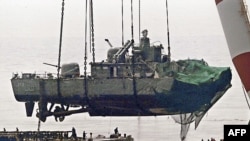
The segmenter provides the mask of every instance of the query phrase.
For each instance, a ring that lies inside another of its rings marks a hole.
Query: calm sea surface
[[[0,131],[4,128],[9,131],[16,130],[17,126],[20,130],[37,130],[38,120],[35,116],[35,110],[32,117],[26,117],[24,103],[17,102],[14,97],[10,81],[13,73],[24,73],[31,72],[42,73],[49,72],[56,73],[56,68],[49,66],[43,65],[43,62],[57,64],[58,56],[60,15],[61,5],[60,1],[40,0],[35,1],[31,0],[12,0],[16,3],[9,2],[9,0],[2,0],[0,7]],[[241,83],[231,61],[227,46],[222,30],[214,3],[210,0],[204,0],[200,3],[195,0],[186,1],[182,0],[182,4],[175,1],[170,1],[170,5],[173,6],[170,10],[171,44],[172,60],[187,59],[204,59],[211,66],[227,66],[231,67],[233,75],[232,86],[225,94],[207,113],[196,130],[194,128],[194,124],[191,124],[189,132],[187,136],[187,141],[200,141],[202,138],[206,140],[212,137],[218,140],[223,138],[223,126],[226,124],[247,124],[250,117],[250,113],[244,95]],[[115,127],[119,127],[119,132],[130,134],[137,141],[176,141],[180,140],[180,125],[176,123],[170,116],[144,117],[90,117],[87,113],[70,116],[66,118],[64,122],[55,122],[53,117],[48,118],[46,122],[41,124],[41,130],[70,130],[75,127],[79,136],[81,136],[84,130],[88,133],[92,132],[95,137],[99,134],[108,136],[112,133]],[[82,7],[69,9],[71,5],[78,5],[81,0],[76,0],[66,3],[65,24],[62,52],[62,63],[76,62],[80,64],[81,73],[83,74],[84,54],[84,40],[83,27],[84,19],[83,10],[79,12]],[[112,12],[112,7],[108,7],[106,14],[101,11],[102,5],[95,4],[100,12],[95,13],[96,18],[95,23],[96,61],[106,60],[106,52],[109,47],[103,40],[108,37],[115,47],[121,44],[120,26],[114,26],[114,23],[120,23],[120,19],[113,19],[115,12]],[[151,16],[143,5],[142,10],[148,16],[142,16],[143,21],[142,28],[148,28],[151,42],[160,41],[166,47],[166,30],[159,27],[165,27],[165,24],[159,24],[166,21],[164,17],[165,8],[162,12],[162,16]],[[126,28],[125,39],[130,39],[130,28]],[[187,3],[193,3],[192,7],[186,7]],[[88,52],[88,59],[91,59],[92,53]],[[124,25],[130,27],[129,20]],[[149,4],[149,9],[151,4],[156,4],[156,0]],[[109,26],[109,28],[103,28],[102,25]],[[138,41],[138,33],[135,33],[136,37]],[[106,20],[103,15],[109,16]],[[146,18],[151,18],[147,23]],[[156,9],[149,11],[154,13]],[[159,3],[159,7],[163,4]]]

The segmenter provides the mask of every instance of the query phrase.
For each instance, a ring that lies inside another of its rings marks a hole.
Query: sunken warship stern
[[[175,61],[160,63],[155,62],[150,64],[140,63],[134,64],[134,77],[132,77],[130,72],[133,66],[129,63],[122,63],[116,64],[107,62],[93,63],[91,65],[91,76],[85,77],[78,74],[70,77],[63,76],[58,79],[49,74],[43,77],[37,74],[24,73],[22,76],[16,75],[11,79],[14,95],[17,101],[26,102],[38,102],[42,98],[49,103],[61,103],[68,105],[88,106],[88,111],[91,116],[136,116],[141,115],[145,116],[158,115],[167,115],[187,113],[192,113],[198,111],[206,110],[212,106],[226,91],[231,85],[230,81],[232,77],[230,68],[226,67],[210,67],[202,60],[192,60],[189,59],[185,60]]]

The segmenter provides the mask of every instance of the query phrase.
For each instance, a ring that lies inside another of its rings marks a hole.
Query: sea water
[[[34,109],[33,117],[26,117],[24,103],[17,102],[14,97],[10,81],[13,73],[42,73],[49,72],[56,73],[56,68],[42,64],[45,63],[57,64],[58,57],[59,35],[59,20],[50,23],[54,13],[47,13],[45,18],[42,14],[29,13],[32,11],[36,12],[37,8],[31,8],[30,0],[25,0],[17,3],[4,3],[10,7],[6,8],[0,7],[0,24],[0,100],[0,131],[4,128],[8,131],[14,131],[17,127],[21,131],[33,130],[36,131],[38,127],[38,120],[35,116],[36,112]],[[209,21],[210,11],[207,11],[199,17],[199,13],[188,21],[179,23],[180,20],[176,15],[171,16],[176,22],[171,26],[171,41],[172,60],[187,59],[204,59],[211,66],[227,66],[231,68],[233,77],[232,80],[232,86],[225,94],[207,113],[196,130],[194,128],[192,123],[186,141],[199,141],[202,139],[206,140],[212,137],[218,140],[223,138],[223,126],[226,124],[247,124],[250,117],[250,111],[246,102],[241,82],[231,61],[226,42],[221,26],[218,24],[219,20],[217,14],[214,22]],[[93,136],[102,135],[108,136],[113,133],[117,126],[120,133],[130,135],[137,141],[176,141],[180,140],[180,125],[173,120],[171,116],[133,117],[91,117],[86,113],[67,116],[63,122],[55,122],[53,117],[47,118],[46,122],[41,123],[40,130],[71,130],[74,126],[78,135],[81,136],[83,131],[88,132],[87,137],[91,131]],[[84,54],[85,41],[83,32],[73,28],[70,30],[66,27],[72,27],[66,19],[65,29],[62,47],[62,63],[76,62],[80,64],[81,73],[83,74]],[[105,38],[109,38],[115,47],[121,45],[121,38],[120,31],[110,29],[101,31],[100,27],[96,27],[95,46],[95,57],[96,61],[106,60],[106,52],[109,47],[104,41]],[[148,26],[151,42],[160,41],[165,47],[165,53],[167,44],[166,40],[165,31]],[[53,6],[47,4],[39,5],[34,1],[33,5],[41,8],[40,12]],[[90,52],[88,47],[88,57],[90,63],[94,52]],[[55,14],[59,15],[60,20],[60,4]],[[128,39],[132,38],[128,32],[124,38]],[[83,28],[83,23],[72,22]],[[12,12],[9,16],[3,15],[7,12]],[[212,14],[216,13],[215,8],[212,8]],[[182,4],[174,6],[185,8]],[[211,3],[205,0],[206,4],[211,4]],[[184,13],[190,10],[186,8]],[[152,17],[158,21],[157,17]],[[196,26],[190,24],[199,24]],[[68,19],[72,20],[68,15]]]

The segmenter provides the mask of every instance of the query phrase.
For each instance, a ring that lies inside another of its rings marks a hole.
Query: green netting
[[[179,81],[185,82],[193,84],[198,85],[202,83],[207,83],[212,82],[219,79],[220,74],[225,70],[229,68],[223,67],[212,67],[208,66],[206,62],[203,60],[194,60],[186,59],[188,60],[173,61],[169,63],[165,63],[159,64],[156,65],[156,70],[158,73],[160,77],[168,76],[173,77],[174,77]]]

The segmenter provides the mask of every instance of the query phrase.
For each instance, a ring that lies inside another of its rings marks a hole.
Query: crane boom
[[[227,42],[228,46],[232,59],[234,65],[246,90],[248,93],[249,98],[250,96],[250,43],[250,29],[248,11],[245,0],[215,0],[220,18]]]

